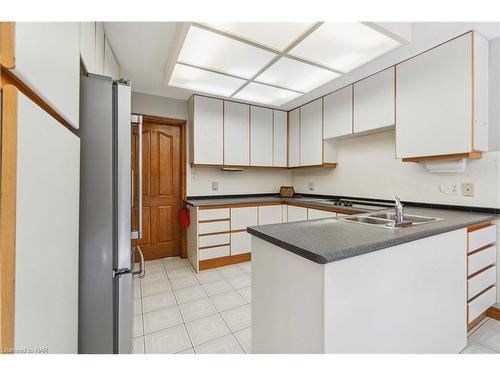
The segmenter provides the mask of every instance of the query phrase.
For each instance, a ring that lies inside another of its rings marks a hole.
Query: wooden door
[[[146,260],[156,259],[180,255],[182,235],[178,217],[178,212],[182,204],[181,177],[181,131],[179,126],[172,126],[155,122],[144,117],[143,132],[143,176],[142,180],[143,184],[142,192],[143,202],[143,237],[136,242],[141,248]],[[133,145],[134,201],[133,218],[132,222],[133,228],[137,228],[137,129],[134,128]]]

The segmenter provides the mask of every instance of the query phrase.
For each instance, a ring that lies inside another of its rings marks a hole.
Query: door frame
[[[180,159],[181,165],[180,169],[181,177],[181,207],[186,198],[187,182],[186,178],[187,146],[186,132],[187,120],[143,114],[134,112],[133,115],[141,115],[143,119],[143,124],[148,123],[155,123],[161,125],[178,127],[180,130],[180,141],[181,151]],[[186,229],[180,226],[181,236],[181,243],[180,258],[187,258],[187,244]]]

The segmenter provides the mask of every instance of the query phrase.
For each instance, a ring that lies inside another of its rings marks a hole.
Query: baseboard
[[[490,307],[486,312],[486,316],[500,321],[500,308],[493,306],[494,307]]]

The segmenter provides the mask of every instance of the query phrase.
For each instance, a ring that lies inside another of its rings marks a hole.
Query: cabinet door
[[[396,154],[398,158],[405,158],[464,153],[471,151],[472,121],[472,34],[468,33],[401,63],[396,66]]]
[[[322,164],[323,156],[322,117],[322,99],[318,99],[301,107],[300,122],[300,166],[317,165]]]
[[[307,208],[288,205],[287,208],[288,213],[287,214],[287,222],[304,221],[308,220],[307,219]]]
[[[274,151],[273,165],[276,167],[287,167],[287,145],[288,141],[287,120],[287,112],[283,111],[274,110]]]
[[[231,256],[235,255],[247,253],[251,253],[251,237],[252,237],[249,233],[245,232],[240,232],[236,233],[231,233]]]
[[[372,131],[389,127],[394,125],[395,92],[394,81],[394,66],[383,71],[373,75],[354,84],[354,133]]]
[[[258,219],[258,207],[243,207],[241,208],[231,208],[231,230],[245,230],[249,226],[253,226],[257,225]]]
[[[194,105],[193,128],[193,153],[194,151],[193,162],[196,164],[202,164],[223,165],[223,101],[219,99],[210,98],[198,96],[194,96]]]
[[[79,96],[80,74],[80,28],[79,23],[75,22],[66,23],[56,22],[34,23],[30,22],[18,22],[15,26],[15,66],[14,73],[31,89],[45,101],[74,128],[79,128]]]
[[[102,22],[96,22],[95,49],[95,74],[104,74],[104,57],[105,41],[104,27]]]
[[[251,143],[251,161],[250,165],[255,166],[273,166],[273,109],[251,106],[251,124],[250,128],[251,136],[250,145]]]
[[[94,73],[95,71],[95,35],[96,22],[80,22],[80,54],[82,62],[87,72]]]
[[[300,144],[300,134],[299,136],[300,128],[300,108],[296,109],[288,113],[289,117],[288,138],[288,167],[298,167],[300,163],[300,156],[299,152]]]
[[[277,224],[282,222],[282,205],[272,205],[268,206],[258,206],[258,225]]]
[[[326,211],[325,210],[311,209],[309,207],[308,212],[308,220],[320,219],[327,218],[336,218],[337,216],[338,215],[334,212]]]
[[[224,165],[234,165],[249,166],[249,105],[224,101]]]
[[[334,138],[346,136],[352,134],[353,119],[352,114],[353,108],[352,85],[351,85],[332,93],[324,97],[324,133],[323,135],[324,139]]]
[[[104,61],[104,75],[108,76],[115,80],[120,78],[119,67],[115,57],[108,40],[105,38]]]

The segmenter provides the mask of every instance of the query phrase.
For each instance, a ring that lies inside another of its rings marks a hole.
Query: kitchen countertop
[[[320,264],[324,264],[356,256],[435,235],[467,227],[479,223],[496,219],[496,215],[460,211],[431,209],[425,208],[411,208],[407,207],[404,214],[410,214],[443,218],[444,220],[403,228],[394,229],[341,221],[334,219],[322,219],[290,223],[248,227],[247,231],[253,235],[298,255]],[[393,210],[382,210],[391,212]]]

